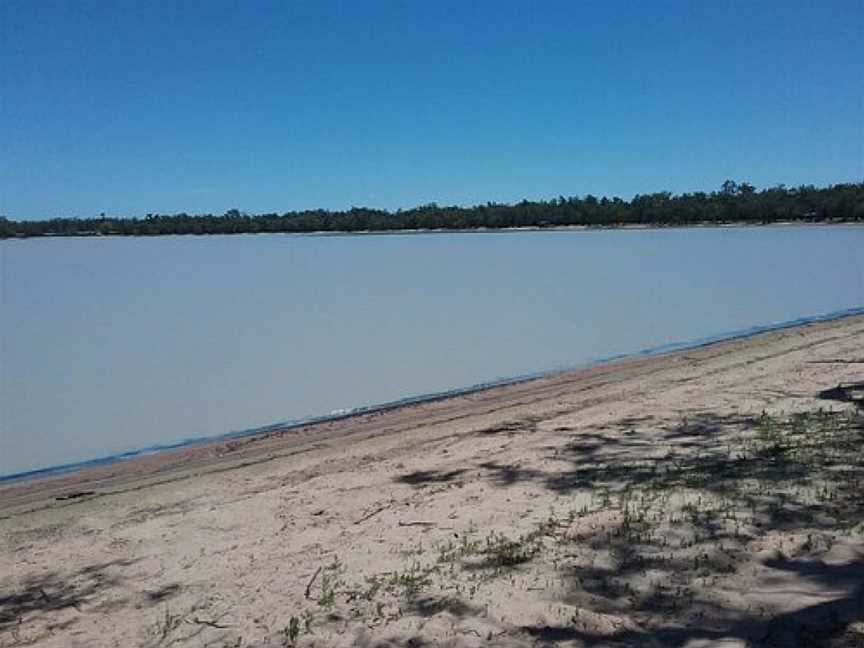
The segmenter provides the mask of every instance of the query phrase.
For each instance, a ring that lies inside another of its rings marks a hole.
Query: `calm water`
[[[864,305],[864,227],[786,228],[358,236],[289,236],[177,237],[142,239],[54,239],[0,242],[0,475],[94,458],[125,450],[237,430],[521,374],[586,363],[610,355]]]

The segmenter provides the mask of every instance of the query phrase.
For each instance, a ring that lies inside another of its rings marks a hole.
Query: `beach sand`
[[[55,477],[0,486],[0,646],[534,646],[864,645],[864,428],[856,406],[838,386],[864,380],[864,316],[781,330],[656,357],[629,360],[435,401],[232,441],[221,441]]]

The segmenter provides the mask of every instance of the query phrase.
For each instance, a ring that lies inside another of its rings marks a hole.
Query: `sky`
[[[431,202],[465,205],[592,194],[629,198],[640,192],[714,190],[728,177],[760,187],[862,181],[864,169],[864,1],[813,2],[551,2],[426,2],[108,1],[0,0],[0,214],[13,219],[158,213],[221,213],[234,207],[251,213],[359,206],[399,209]]]

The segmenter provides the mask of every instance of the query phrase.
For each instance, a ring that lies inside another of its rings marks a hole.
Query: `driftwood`
[[[56,501],[62,501],[76,499],[96,494],[95,491],[79,491],[69,493],[55,497]]]
[[[216,622],[203,619],[199,619],[198,617],[193,617],[192,621],[197,624],[211,627],[219,629],[225,629],[231,627],[230,625],[226,625],[220,624]]]
[[[409,521],[407,522],[399,521],[398,524],[399,527],[424,526],[435,526],[437,523],[430,521]]]
[[[307,584],[305,590],[305,598],[308,599],[310,598],[311,592],[312,587],[315,581],[322,570],[320,565],[316,570],[311,578]]]
[[[373,517],[384,510],[389,507],[389,503],[388,505],[381,506],[368,513],[359,519],[354,522],[355,525],[363,522]]]

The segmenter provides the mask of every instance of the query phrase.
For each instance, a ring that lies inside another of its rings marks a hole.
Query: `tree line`
[[[0,238],[49,236],[211,234],[340,232],[419,230],[461,230],[530,227],[660,225],[673,226],[696,224],[803,222],[864,222],[864,182],[840,184],[819,188],[811,185],[792,188],[780,186],[759,190],[749,183],[726,180],[718,191],[674,194],[667,192],[637,195],[628,201],[615,197],[577,196],[512,204],[487,203],[470,207],[442,206],[432,203],[405,210],[392,211],[357,207],[341,211],[323,209],[252,215],[233,209],[221,214],[149,214],[142,219],[100,215],[96,218],[55,218],[31,221],[0,218]]]

